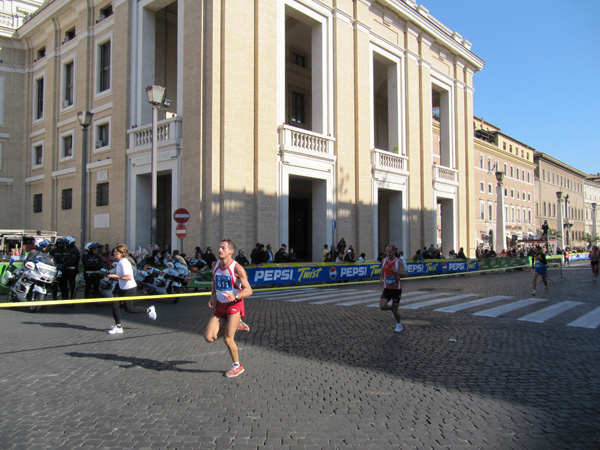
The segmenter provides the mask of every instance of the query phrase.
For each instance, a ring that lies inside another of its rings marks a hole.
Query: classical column
[[[497,185],[497,203],[496,220],[495,253],[500,254],[506,247],[505,229],[504,204],[504,191],[503,184],[504,172],[496,171]]]
[[[557,233],[558,246],[560,249],[564,249],[564,224],[562,206],[562,198],[563,194],[561,190],[560,192],[556,192],[557,200],[558,203],[557,208],[558,209],[557,220],[556,235]]]
[[[592,203],[592,234],[591,232],[592,237],[594,236],[598,236],[597,215],[597,203]]]

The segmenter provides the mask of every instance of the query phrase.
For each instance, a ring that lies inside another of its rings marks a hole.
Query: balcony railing
[[[408,159],[406,156],[375,148],[372,151],[372,161],[373,169],[387,171],[403,173],[408,173]]]
[[[309,156],[330,159],[335,158],[334,153],[334,145],[335,139],[331,137],[286,125],[281,125],[278,130],[279,134],[279,141],[281,150],[285,152],[289,151]]]
[[[457,185],[458,183],[458,170],[436,164],[433,164],[433,178],[434,182],[438,182]]]
[[[162,147],[180,144],[182,136],[182,119],[179,117],[174,117],[158,122],[157,127],[157,144]],[[129,145],[129,150],[139,150],[151,148],[152,144],[152,125],[148,124],[135,128],[128,129]]]

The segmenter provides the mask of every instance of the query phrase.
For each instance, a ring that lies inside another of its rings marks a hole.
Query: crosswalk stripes
[[[518,301],[486,310],[477,312],[472,315],[478,316],[493,317],[497,317],[504,314],[541,302],[546,302],[547,300],[539,298],[530,298]]]
[[[538,297],[515,300],[513,296],[506,296],[500,295],[478,298],[480,294],[465,294],[453,295],[448,292],[434,292],[412,291],[402,293],[400,309],[406,309],[415,310],[433,307],[446,303],[452,303],[432,310],[436,312],[447,313],[456,313],[467,309],[484,307],[496,303],[501,303],[497,306],[470,313],[474,316],[494,318],[528,307],[549,302],[547,299]],[[348,287],[329,289],[316,288],[293,290],[260,292],[254,297],[267,300],[278,300],[293,303],[306,302],[315,305],[333,304],[337,306],[349,307],[360,306],[370,308],[378,308],[382,289],[355,289]],[[542,323],[555,318],[566,312],[585,305],[585,302],[565,300],[547,306],[518,318],[521,322]],[[573,327],[596,329],[600,327],[600,306],[565,325]]]
[[[563,313],[575,307],[583,304],[583,302],[569,301],[564,301],[559,303],[549,306],[539,311],[534,312],[518,319],[518,320],[531,322],[542,323]]]
[[[469,302],[457,304],[435,309],[435,311],[439,312],[443,312],[452,313],[460,311],[474,307],[481,306],[499,301],[514,298],[511,296],[494,296],[481,299],[469,301]]]
[[[600,325],[600,308],[597,308],[582,316],[578,319],[574,321],[566,325],[570,326],[597,329]]]
[[[431,300],[414,304],[402,306],[401,305],[400,309],[419,309],[425,307],[436,305],[442,303],[446,303],[454,301],[457,301],[469,298],[476,297],[478,294],[461,294],[463,295],[458,295],[435,300]]]

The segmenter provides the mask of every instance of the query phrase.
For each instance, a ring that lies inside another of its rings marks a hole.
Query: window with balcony
[[[378,149],[401,154],[405,153],[402,143],[402,139],[400,99],[401,88],[400,83],[400,58],[371,42],[372,84],[373,138],[373,146]],[[438,141],[434,138],[433,147],[433,153],[439,155]],[[439,113],[433,108],[432,115],[439,120]]]
[[[292,124],[300,127],[305,129],[308,125],[307,120],[306,95],[303,93],[296,90],[292,89],[291,96],[291,112],[290,119]]]

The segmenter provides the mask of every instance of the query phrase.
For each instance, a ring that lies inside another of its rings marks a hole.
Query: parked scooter
[[[10,264],[3,276],[2,283],[9,288],[8,297],[8,301],[19,301],[23,302],[43,300],[57,277],[58,271],[52,258],[44,254],[40,254],[34,259],[25,262],[22,268]],[[38,312],[42,306],[29,306],[30,312]]]

